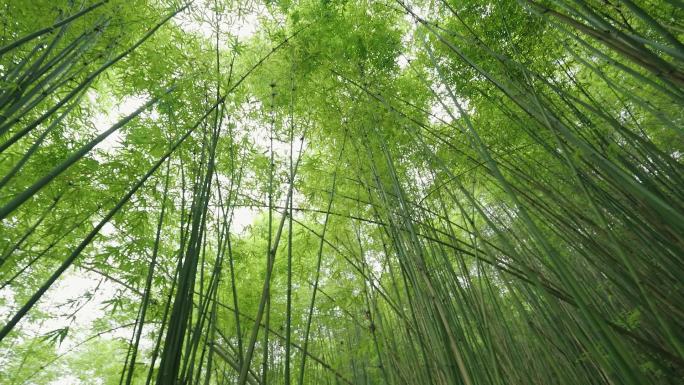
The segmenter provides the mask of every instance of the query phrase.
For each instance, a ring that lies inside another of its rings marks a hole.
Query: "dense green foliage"
[[[522,0],[516,1],[202,0],[186,3],[174,0],[0,0],[0,384],[381,384],[414,385],[681,384],[684,379],[684,64],[684,4],[679,0]]]

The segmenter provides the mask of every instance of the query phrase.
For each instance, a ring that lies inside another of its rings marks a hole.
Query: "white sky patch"
[[[444,105],[438,101],[434,101],[431,105],[430,111],[431,115],[429,118],[430,124],[442,124],[443,122],[450,123],[454,120],[451,117],[450,113],[456,116],[459,114],[454,114],[453,110],[450,111],[444,108]]]
[[[239,111],[247,112],[239,120],[235,121],[236,127],[240,131],[245,133],[252,143],[262,152],[269,151],[271,143],[271,116],[268,112],[259,120],[249,118],[249,114],[259,113],[263,111],[267,111],[269,107],[263,105],[259,100],[250,100],[242,105]],[[289,157],[290,143],[281,141],[274,135],[273,142],[273,150],[276,158],[284,158]],[[295,138],[294,149],[294,157],[296,158],[299,145],[297,138]],[[286,119],[279,124],[289,127],[289,123]]]
[[[13,292],[9,286],[0,290],[0,318],[4,319],[8,319],[13,313],[12,309],[14,309],[17,305],[14,298]]]
[[[412,187],[416,189],[419,195],[424,196],[428,193],[429,189],[434,185],[434,180],[433,176],[428,167],[423,165],[419,165],[413,166],[409,165],[408,170],[408,174],[413,182],[413,186]]]
[[[26,317],[17,326],[22,329],[22,334],[29,337],[42,337],[53,331],[69,327],[69,331],[63,341],[56,344],[56,353],[61,354],[67,352],[94,333],[91,329],[94,321],[106,315],[105,301],[112,299],[116,294],[119,288],[116,284],[108,281],[97,274],[79,269],[65,274],[44,296],[38,303],[37,310],[49,317],[32,322]],[[11,287],[7,287],[0,294],[1,298],[6,302],[4,306],[0,306],[0,316],[7,318],[20,304],[16,303]],[[103,338],[124,337],[130,336],[131,332],[130,328],[121,328],[115,332],[100,336]],[[80,384],[79,380],[67,382],[55,382],[55,384]]]
[[[109,222],[108,222],[100,229],[99,233],[107,237],[113,235],[115,232],[116,234],[116,228]]]
[[[67,375],[59,379],[53,381],[48,384],[49,385],[68,385],[81,384],[82,382],[76,377],[72,375]]]
[[[258,210],[254,208],[248,207],[235,207],[231,224],[231,233],[242,233],[247,226],[251,225],[256,217]]]
[[[491,15],[493,9],[493,5],[490,3],[489,3],[484,6],[484,8],[482,14],[483,17],[487,17]]]
[[[98,319],[106,317],[111,308],[107,308],[107,301],[116,297],[121,287],[116,283],[110,281],[95,273],[81,269],[77,269],[66,273],[45,295],[38,304],[38,311],[48,314],[49,318],[34,322],[29,322],[25,318],[19,325],[24,335],[32,337],[41,337],[52,331],[69,327],[68,333],[61,343],[57,342],[54,349],[57,354],[75,354],[86,345],[79,345],[97,332],[92,329],[94,322]],[[92,341],[112,340],[117,338],[129,339],[133,331],[131,326],[126,326],[104,333]],[[63,377],[48,384],[52,385],[76,385],[85,383],[67,372]],[[0,307],[0,315],[3,315],[17,305],[13,300],[10,288],[6,288],[0,295],[5,299],[9,299],[7,305]],[[148,350],[153,348],[153,342],[146,330],[140,342],[140,350]],[[89,297],[84,295],[88,293]]]
[[[92,122],[98,134],[110,128],[121,119],[131,114],[148,100],[148,96],[128,96],[112,104],[114,105],[106,111],[101,111],[96,113]],[[96,146],[95,149],[111,155],[119,151],[121,147],[122,135],[120,130],[117,130]],[[96,106],[100,97],[96,91],[91,89],[87,95],[89,100],[92,105]],[[94,151],[95,157],[98,158],[97,151]]]
[[[371,250],[366,250],[365,257],[366,262],[373,272],[374,284],[378,285],[380,284],[379,280],[382,275],[384,271],[383,262],[384,254]]]
[[[66,327],[70,328],[69,333],[63,342],[57,348],[57,353],[64,353],[84,337],[83,331],[89,331],[94,321],[105,316],[105,301],[112,299],[116,294],[118,288],[116,284],[108,281],[97,274],[79,269],[68,273],[57,282],[45,295],[39,305],[39,310],[52,315],[48,322],[41,325],[33,324],[27,324],[25,330],[31,330],[34,335],[42,335],[48,332]],[[84,294],[89,294],[91,298],[84,298]]]
[[[464,110],[466,113],[470,114],[474,113],[474,110],[467,99],[459,97],[457,91],[451,88],[451,94],[449,91],[444,85],[439,82],[435,71],[432,77],[434,77],[433,84],[438,85],[433,88],[436,94],[431,104],[430,109],[431,116],[429,118],[430,124],[442,124],[444,123],[451,124],[455,118],[457,119],[461,116],[460,109]],[[456,99],[455,102],[451,95]]]
[[[412,60],[416,59],[415,50],[416,45],[413,43],[415,38],[415,34],[417,29],[417,25],[411,15],[407,14],[404,14],[404,19],[407,24],[407,30],[402,36],[401,41],[402,47],[409,48],[406,52],[402,52],[396,59],[396,63],[400,68],[402,70],[406,69]]]
[[[401,70],[405,70],[408,66],[410,63],[408,58],[406,55],[400,54],[396,59],[396,63],[399,67]]]
[[[457,120],[461,114],[458,107],[441,81],[440,77],[435,69],[427,69],[430,74],[430,83],[438,85],[435,90],[438,97],[434,99],[430,107],[430,112],[429,123],[434,124],[452,123],[455,117]],[[416,30],[418,25],[411,14],[406,13],[403,18],[409,25],[409,29],[402,37],[402,47],[411,47],[414,51],[405,53],[396,58],[397,65],[403,70],[408,67],[409,62],[415,58],[415,51],[418,45],[412,43],[415,39]],[[440,6],[436,7],[429,5],[423,6],[412,4],[409,7],[418,17],[438,23],[440,18],[450,16],[450,13],[444,8]],[[464,111],[471,114],[474,112],[467,99],[459,97],[457,91],[452,89],[452,93],[456,96],[456,101]],[[488,3],[483,8],[483,18],[491,14],[492,4]],[[446,69],[447,63],[443,63],[441,67]]]
[[[257,215],[258,211],[257,209],[251,207],[241,206],[234,206],[231,214],[230,223],[230,230],[231,234],[242,234],[247,227],[252,224]],[[222,190],[226,192],[224,199],[226,199],[229,188],[235,188],[235,186],[231,186],[230,178],[222,174],[218,174],[218,184],[220,184]],[[223,219],[223,211],[217,208],[214,213],[219,219]],[[218,204],[218,200],[215,200],[216,204]],[[227,202],[223,201],[224,206]]]
[[[260,25],[258,15],[268,13],[263,5],[259,4],[248,10],[243,8],[235,9],[224,9],[219,11],[219,41],[224,49],[227,45],[229,36],[236,37],[242,41],[254,35],[258,30]],[[201,2],[195,2],[190,12],[184,12],[172,20],[177,25],[186,32],[198,35],[213,41],[216,36],[216,14],[213,0],[209,0]]]
[[[239,119],[224,120],[224,124],[234,124],[232,132],[237,143],[244,137],[264,156],[268,157],[271,144],[271,128],[269,108],[256,99],[250,99],[235,108],[234,114],[239,115]],[[243,234],[254,222],[256,218],[267,210],[265,201],[253,201],[241,202],[233,208],[231,223],[231,234]],[[275,174],[281,177],[289,168],[290,144],[288,138],[273,136],[273,147],[275,167]],[[218,180],[222,190],[227,193],[231,185],[230,177],[219,173]],[[244,183],[238,201],[245,197],[250,197],[258,200],[259,192],[244,188]],[[292,148],[294,162],[300,154],[300,138],[295,136]],[[306,197],[294,190],[293,198],[295,207],[306,201]],[[289,118],[279,117],[284,120],[277,122],[278,127],[290,127]],[[286,203],[284,193],[280,202],[275,202],[276,206],[284,207]],[[254,176],[246,173],[242,176],[244,182]],[[221,210],[213,210],[214,215],[222,216]],[[229,129],[225,127],[222,132],[227,135]]]

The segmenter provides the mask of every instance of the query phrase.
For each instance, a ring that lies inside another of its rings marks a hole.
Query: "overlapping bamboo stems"
[[[296,343],[292,342],[290,347],[292,347],[306,355],[310,359],[316,362],[324,369],[332,373],[336,378],[345,383],[351,384],[352,382],[336,369],[332,367],[329,363],[322,358],[308,351],[304,353],[303,347]],[[277,337],[282,341],[286,341],[286,336],[284,336],[275,330],[271,329],[266,329],[269,333]],[[254,322],[254,318],[248,315],[239,312],[239,316],[251,322]],[[234,311],[234,309],[229,306],[219,302],[218,305],[230,311]],[[232,346],[226,337],[224,335],[222,338],[229,347]],[[262,322],[259,327],[265,330],[265,326]],[[257,380],[256,373],[253,379]],[[219,334],[222,335],[222,334],[219,330]]]
[[[2,80],[14,84],[14,87],[9,87],[0,93],[0,124],[3,124],[2,134],[10,130],[12,122],[17,122],[21,117],[25,116],[53,93],[75,79],[83,72],[87,71],[91,62],[104,57],[102,53],[96,55],[81,65],[85,55],[90,53],[109,24],[106,20],[96,22],[94,27],[81,34],[63,48],[59,48],[59,44],[67,30],[67,26],[62,27],[59,32],[50,43],[28,68],[22,70],[32,57],[34,52],[40,48],[41,43],[17,65],[11,67]],[[8,146],[4,143],[3,149]],[[17,140],[13,136],[11,140]],[[5,124],[8,119],[10,123]]]
[[[162,164],[190,135],[199,124],[198,123],[179,138],[151,168],[148,172],[139,179],[131,188],[87,235],[83,240],[62,263],[56,271],[51,276],[12,317],[0,331],[0,341],[4,338],[35,304],[61,275],[65,271],[69,268],[80,254],[92,241],[97,235],[102,228],[130,199],[156,171]]]
[[[559,377],[597,385],[614,382],[637,383],[645,378],[633,367],[645,357],[665,358],[658,368],[670,372],[678,357],[678,337],[667,330],[682,323],[677,317],[680,300],[670,295],[682,266],[677,257],[682,245],[676,231],[681,210],[679,164],[652,144],[644,131],[638,133],[639,117],[632,127],[612,117],[615,111],[601,108],[602,95],[595,95],[570,74],[561,80],[548,78],[483,45],[480,52],[510,70],[504,72],[486,71],[461,48],[477,40],[456,35],[425,21],[426,28],[451,53],[487,77],[495,90],[474,87],[521,131],[528,133],[531,142],[520,147],[523,151],[501,155],[463,108],[445,63],[427,44],[427,60],[437,71],[435,77],[424,82],[446,86],[447,98],[428,87],[451,115],[458,137],[419,123],[423,115],[415,110],[401,111],[382,98],[372,98],[419,147],[409,157],[384,144],[379,120],[361,122],[369,135],[355,141],[370,169],[359,168],[356,180],[368,198],[354,197],[359,207],[355,215],[310,209],[374,228],[373,241],[357,235],[357,245],[313,230],[323,244],[345,257],[363,283],[366,307],[374,326],[370,331],[375,351],[361,353],[351,360],[353,381],[366,382],[374,370],[360,365],[374,355],[385,364],[380,371],[388,383],[548,383]],[[212,336],[204,339],[234,369],[248,372],[243,382],[259,384],[276,377],[267,337],[264,341],[261,377],[244,362],[242,349],[226,338],[220,348]],[[412,187],[403,162],[414,157],[424,160],[436,186],[427,192]],[[198,326],[203,318],[211,326],[219,303],[210,279],[208,285],[199,284]],[[666,113],[659,114],[610,78],[616,74],[603,74],[609,90],[665,123],[673,119]],[[376,277],[365,258],[364,245],[382,241],[386,273]],[[615,324],[615,315],[636,306],[648,313],[642,316],[644,327],[634,330]],[[436,156],[434,142],[452,148],[475,166],[462,172],[453,160]],[[285,370],[289,372],[291,263],[291,249],[288,255],[287,349]],[[290,239],[295,208],[289,195],[282,209],[283,218],[288,218]],[[332,349],[331,334],[323,329],[318,332],[321,350]],[[605,293],[578,287],[581,282],[601,282]],[[424,372],[403,369],[422,355]],[[357,325],[346,343],[362,340],[363,326]],[[239,322],[234,273],[232,278],[235,322]],[[612,153],[616,139],[605,137],[606,131],[626,140]],[[633,249],[636,240],[653,246],[651,251]],[[663,223],[657,223],[666,208],[676,213]],[[196,352],[200,342],[187,340],[186,351]],[[620,184],[635,175],[643,186]],[[265,330],[269,330],[269,296],[267,289]],[[583,66],[594,73],[602,70],[590,63]],[[312,370],[310,380],[321,381],[320,373]],[[575,158],[572,151],[579,146],[584,152]],[[664,277],[662,283],[652,281],[654,274]],[[396,356],[387,350],[399,344]],[[193,361],[184,360],[189,374]],[[276,247],[269,246],[267,261]],[[268,211],[279,209],[270,201]],[[295,183],[291,166],[290,187]],[[579,93],[568,92],[568,83]],[[658,206],[658,215],[647,211]],[[206,234],[199,242],[206,248]],[[265,327],[258,319],[254,328]],[[509,99],[497,100],[500,92]],[[399,269],[398,280],[391,271]],[[371,210],[373,218],[363,218]],[[581,58],[585,51],[572,54]],[[466,147],[457,141],[467,139]]]
[[[93,4],[79,11],[74,14],[59,21],[49,27],[44,28],[26,35],[11,42],[0,48],[0,56],[1,56],[15,48],[41,36],[52,32],[56,29],[68,24],[75,20],[108,3],[108,0],[104,0]]]
[[[540,191],[545,191],[547,188],[539,184],[535,181],[529,180],[531,182],[536,183],[536,188],[542,190]],[[384,104],[391,110],[395,110],[394,107],[390,106],[385,102],[381,99],[378,99]],[[566,208],[575,205],[571,202],[567,202],[562,206]],[[514,164],[509,163],[505,165],[511,171],[510,167],[517,168]],[[565,215],[572,217],[574,214],[568,211],[567,210]],[[557,200],[560,195],[557,191],[553,198]],[[572,224],[567,229],[572,229],[576,228],[576,225]],[[525,191],[521,190],[518,190],[518,193],[525,195]],[[537,204],[533,199],[529,202],[532,204]],[[591,242],[591,239],[588,239],[583,242]],[[518,174],[523,177],[528,178],[523,174]],[[375,96],[375,93],[368,93]],[[561,225],[565,225],[562,222]],[[423,210],[426,208],[422,208]]]
[[[649,71],[675,90],[680,90],[684,84],[684,75],[679,68],[666,60],[655,52],[647,48],[646,45],[654,46],[659,50],[680,59],[684,53],[682,43],[642,9],[631,2],[627,2],[629,8],[670,44],[669,46],[658,43],[644,37],[627,32],[606,20],[591,6],[585,2],[576,1],[579,8],[575,8],[564,2],[555,2],[574,17],[581,19],[589,25],[579,21],[572,17],[532,1],[527,1],[531,8],[541,13],[552,17],[580,32],[589,36],[614,51],[620,56]]]
[[[67,95],[62,98],[55,104],[49,108],[37,118],[15,133],[0,146],[0,154],[4,151],[56,113],[56,112],[88,86],[101,74],[119,61],[127,56],[155,34],[156,31],[178,14],[186,9],[188,4],[172,12],[166,16],[158,23],[147,31],[139,40],[119,54],[109,60],[94,71],[90,73],[74,87],[68,91]],[[3,122],[0,126],[0,132],[5,132],[11,128],[22,118],[18,116]],[[3,214],[0,218],[4,218]]]
[[[286,301],[285,351],[284,368],[284,385],[291,385],[291,347],[292,325],[292,261],[293,223],[293,196],[290,196],[289,202],[286,202],[286,207],[289,206],[288,223],[287,256],[287,278]],[[294,183],[294,127],[294,103],[295,93],[294,70],[294,62],[291,67],[289,114],[289,176],[289,183]]]
[[[337,179],[337,169],[345,149],[346,139],[346,133],[344,138],[332,177],[330,197],[328,201],[323,223],[317,255],[316,269],[313,287],[307,316],[306,325],[304,330],[303,353],[299,369],[298,384],[301,385],[304,383],[305,368],[311,327],[316,297],[318,290],[325,238],[334,199]]]
[[[212,341],[215,330],[214,322],[216,318],[215,303],[211,303],[210,299],[218,295],[219,284],[225,252],[225,242],[228,241],[230,221],[229,217],[232,215],[231,200],[233,186],[235,179],[231,177],[231,184],[227,203],[227,211],[222,199],[217,171],[214,167],[213,173],[217,175],[215,184],[218,188],[218,203],[222,210],[223,220],[219,232],[216,250],[216,255],[209,282],[208,294],[202,298],[197,306],[199,311],[198,320],[188,338],[185,351],[185,357],[182,371],[180,375],[181,381],[186,382],[191,381],[196,377],[198,382],[202,375],[206,354],[208,353],[207,365],[210,366],[213,361],[213,352],[209,347]],[[221,108],[217,109],[214,118],[212,132],[217,142],[220,130],[223,124],[224,110],[224,104],[221,104]],[[204,238],[202,242],[202,257],[199,263],[200,269],[200,291],[204,286],[204,274],[208,232],[205,228]],[[218,72],[220,65],[217,55],[217,75],[216,98],[220,100],[220,77]],[[211,375],[209,367],[205,373],[205,383]],[[202,347],[198,363],[196,363],[200,343]],[[233,155],[231,152],[231,163],[234,167]],[[240,180],[236,182],[239,189]],[[215,48],[218,52],[218,42]],[[234,174],[234,168],[230,172]],[[232,64],[230,72],[232,75]],[[231,141],[233,140],[231,131]],[[230,84],[230,75],[228,83]]]
[[[9,172],[3,176],[3,177],[0,181],[0,189],[2,189],[20,170],[24,165],[39,149],[43,142],[47,137],[64,119],[73,109],[74,107],[78,106],[84,93],[82,93],[56,118],[50,124],[38,137],[31,146],[27,149],[22,157],[17,161]]]
[[[245,359],[241,368],[240,375],[238,381],[238,385],[244,385],[250,365],[259,329],[259,325],[263,316],[268,295],[269,295],[271,277],[274,264],[273,261],[276,255],[277,250],[287,214],[287,209],[281,216],[277,230],[270,250],[268,256],[269,260],[267,266],[266,275],[264,279],[264,283],[255,321],[251,331],[249,340],[245,354]],[[294,173],[295,177],[302,157],[305,134],[304,132],[300,138],[300,144],[297,159],[294,166]],[[285,198],[285,202],[289,202],[290,198],[294,191],[294,178],[289,184],[288,190]]]
[[[620,243],[615,239],[612,240],[612,245],[617,245],[619,248]],[[676,174],[672,175],[676,178],[677,177]],[[663,170],[663,168],[661,167],[658,168],[661,170]],[[599,220],[601,217],[600,212],[599,214]],[[641,174],[640,177],[645,176],[645,175]],[[590,197],[590,202],[593,202]],[[580,180],[580,183],[582,183],[582,180]],[[644,179],[648,180],[645,178],[644,178]],[[626,265],[629,266],[629,265],[630,264]],[[675,203],[677,202],[672,202]],[[605,225],[605,220],[604,223]],[[609,236],[610,238],[610,233]],[[609,245],[610,247],[610,244]],[[624,258],[623,259],[624,261]]]
[[[152,252],[152,256],[146,278],[142,301],[139,309],[134,328],[132,339],[121,376],[119,383],[122,384],[125,376],[125,384],[130,385],[134,374],[137,356],[140,342],[151,295],[152,282],[156,266],[160,243],[162,229],[166,212],[166,202],[169,188],[169,184],[171,164],[170,160],[167,160],[167,167],[166,174],[164,181],[163,195],[161,203],[161,208],[157,225],[155,239]]]
[[[185,219],[188,218],[187,209],[187,201],[185,192],[187,184],[187,179],[183,159],[183,157],[178,157],[179,161],[180,179],[181,183],[180,188],[181,194],[179,236],[179,244],[176,267],[172,276],[172,283],[167,295],[161,320],[161,325],[158,331],[153,350],[151,355],[149,367],[147,373],[145,385],[151,384],[155,369],[155,364],[162,350],[162,339],[165,334],[165,330],[168,323],[168,319],[173,301],[173,297],[182,265],[182,256],[185,249],[185,243],[187,239],[190,221]]]
[[[157,384],[176,383],[179,378],[183,378],[187,369],[188,357],[195,350],[188,347],[198,344],[197,333],[188,333],[185,350],[185,359],[183,359],[183,345],[188,329],[192,330],[192,299],[196,282],[198,267],[204,268],[200,263],[200,255],[204,256],[203,249],[203,241],[206,230],[208,207],[215,163],[215,152],[218,140],[219,130],[211,130],[208,139],[206,134],[203,142],[202,159],[199,164],[201,172],[196,173],[202,177],[196,184],[191,207],[191,213],[192,223],[182,266],[178,279],[178,288],[176,292],[170,317],[157,379]],[[205,308],[201,306],[199,321],[196,327],[201,329]]]
[[[206,119],[225,99],[228,95],[244,81],[253,71],[279,48],[288,41],[285,39],[257,62],[231,86],[223,96],[198,120],[196,124],[186,131],[152,167],[149,171],[136,182],[133,186],[88,234],[69,256],[50,277],[11,318],[0,331],[0,340],[4,339],[7,335],[61,275],[67,269],[71,266],[79,255],[92,241],[97,235],[101,229],[130,199],[154,173],[157,169]],[[9,213],[64,170],[77,161],[95,145],[97,141],[103,140],[106,135],[101,135],[93,141],[87,144],[60,165],[56,166],[53,170],[18,197],[3,207]],[[145,108],[157,100],[154,99],[110,128],[106,133],[111,133],[139,114]],[[165,22],[180,11],[180,9],[167,17],[164,21],[148,32],[144,38],[138,41],[134,47],[138,46]],[[299,30],[289,37],[290,39],[302,30]],[[126,52],[133,51],[129,48]]]
[[[30,198],[70,167],[81,159],[98,144],[105,140],[110,135],[128,123],[161,99],[161,95],[151,99],[138,109],[115,124],[92,140],[85,144],[76,151],[69,155],[69,157],[48,172],[33,184],[15,196],[8,202],[0,208],[0,220],[7,218],[10,214]],[[163,95],[169,94],[174,88],[169,88]]]
[[[301,31],[300,29],[291,36],[286,39],[280,44],[272,49],[268,54],[261,59],[245,74],[230,88],[226,95],[231,92],[255,69],[265,60],[271,55],[279,48],[284,45],[287,41]],[[232,260],[232,254],[230,251],[230,241],[228,237],[226,243],[229,249],[229,256],[231,267],[231,274],[234,278],[234,270]],[[231,284],[233,288],[234,297],[236,294],[235,285],[235,281],[233,277]],[[250,340],[252,345],[250,345],[253,353],[254,345],[254,340]],[[225,95],[221,98],[218,99],[221,104],[225,99]],[[241,353],[237,361],[239,362],[243,359]],[[245,360],[240,367],[243,369]],[[276,235],[276,240],[279,238],[279,234]],[[208,305],[209,301],[208,301],[203,302]],[[241,338],[242,337],[238,336],[240,342]],[[235,303],[237,303],[235,296]],[[282,225],[280,229],[282,231]],[[208,201],[206,204],[208,205]]]
[[[97,212],[90,212],[71,226],[50,242],[50,244],[34,256],[11,277],[6,280],[0,287],[1,290],[10,285],[19,277],[23,275],[27,269],[31,268],[36,262],[47,254],[74,230],[83,226],[87,221],[91,220],[91,217]]]
[[[242,165],[237,175],[234,168],[235,164],[235,155],[231,152],[231,182],[228,191],[228,196],[224,205],[221,193],[218,196],[221,209],[222,223],[221,232],[218,243],[218,253],[221,259],[224,260],[227,252],[231,267],[231,276],[234,277],[232,266],[233,266],[233,259],[232,250],[230,244],[230,227],[235,206],[234,204],[236,195],[235,192],[240,190],[242,178]],[[211,315],[213,320],[207,327],[210,331],[210,338],[206,340],[204,347],[209,348],[207,367],[205,377],[205,384],[208,384],[211,377],[211,370],[213,353],[216,342],[215,333],[218,332],[223,336],[216,322],[216,318],[218,314],[218,286],[211,299],[212,305]],[[241,360],[241,351],[237,349],[237,359],[236,364],[238,368]],[[231,287],[234,294],[235,292],[235,281],[231,279]],[[238,326],[238,345],[241,346],[241,337]],[[220,183],[217,177],[217,185],[220,191]],[[239,326],[239,318],[235,321]],[[225,353],[222,356],[225,362]],[[229,137],[233,140],[232,133]],[[233,305],[237,306],[237,302]]]
[[[270,255],[273,244],[273,234],[274,176],[275,168],[273,144],[276,114],[274,108],[276,92],[276,84],[273,80],[269,86],[271,91],[270,105],[269,146],[269,171],[267,201],[268,201],[268,218],[267,223],[268,229],[266,255],[266,271],[272,271],[274,260],[272,260]],[[269,348],[269,333],[265,332],[263,336],[261,383],[266,384],[268,380],[267,374],[268,370]],[[270,326],[271,300],[270,276],[269,281],[266,287],[265,318],[265,327],[267,330]],[[290,201],[291,195],[287,196],[286,201]]]

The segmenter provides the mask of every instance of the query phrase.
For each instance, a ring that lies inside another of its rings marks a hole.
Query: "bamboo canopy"
[[[339,0],[0,0],[0,384],[313,385],[511,385],[585,384],[598,385],[675,385],[684,382],[684,7],[682,0]]]

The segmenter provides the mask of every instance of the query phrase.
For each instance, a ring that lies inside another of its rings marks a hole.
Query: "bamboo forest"
[[[684,383],[684,8],[683,0],[0,0],[0,385],[680,385]]]

